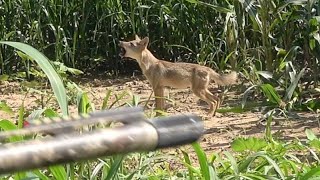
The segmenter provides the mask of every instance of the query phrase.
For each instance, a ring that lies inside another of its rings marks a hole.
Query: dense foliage
[[[235,68],[250,71],[254,68],[260,70],[276,71],[278,66],[284,61],[291,61],[300,68],[309,67],[308,72],[317,78],[319,66],[318,60],[320,55],[319,18],[319,8],[318,1],[310,0],[293,1],[275,0],[270,1],[262,0],[244,0],[240,1],[222,0],[215,0],[204,2],[193,0],[185,1],[181,0],[159,1],[142,0],[118,1],[109,0],[105,1],[96,0],[92,1],[58,0],[46,1],[24,0],[16,0],[12,1],[2,0],[0,4],[0,34],[1,40],[17,41],[26,43],[45,53],[52,60],[63,62],[67,65],[80,69],[87,67],[92,70],[98,69],[112,73],[130,71],[137,66],[123,66],[124,61],[119,61],[119,53],[118,40],[123,39],[132,39],[136,33],[142,36],[150,36],[152,41],[150,47],[157,57],[177,61],[200,62],[223,70],[228,64]],[[24,69],[24,65],[13,55],[12,50],[2,46],[0,60],[0,74],[7,74]]]

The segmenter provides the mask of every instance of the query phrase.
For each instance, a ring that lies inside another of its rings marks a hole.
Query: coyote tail
[[[210,78],[214,80],[218,85],[229,85],[236,84],[238,74],[234,71],[230,72],[232,73],[226,74],[221,75],[213,70],[212,69],[210,76]]]

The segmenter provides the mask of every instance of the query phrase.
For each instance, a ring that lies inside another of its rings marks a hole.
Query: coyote
[[[237,73],[233,71],[229,74],[221,75],[208,67],[189,63],[174,63],[157,59],[147,48],[149,41],[148,37],[141,39],[136,35],[134,40],[128,42],[120,41],[120,45],[124,50],[123,54],[119,54],[123,57],[128,57],[136,60],[141,68],[142,72],[151,85],[155,93],[156,109],[159,110],[164,110],[164,91],[165,87],[169,87],[181,89],[190,88],[196,96],[208,103],[210,107],[209,116],[214,116],[216,111],[220,104],[220,98],[209,91],[208,86],[212,80],[219,85],[228,85],[235,84],[237,79]]]

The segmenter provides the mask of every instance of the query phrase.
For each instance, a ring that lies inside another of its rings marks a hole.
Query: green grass
[[[166,1],[132,0],[123,2],[118,0],[114,1],[109,0],[105,1],[95,0],[90,3],[86,1],[62,0],[43,1],[36,3],[31,0],[24,1],[8,1],[2,5],[0,23],[5,26],[0,27],[0,40],[18,41],[29,44],[47,55],[51,59],[62,62],[68,66],[89,71],[102,68],[110,73],[115,74],[134,71],[126,62],[120,61],[118,44],[119,40],[133,38],[135,33],[141,36],[150,36],[151,41],[150,48],[155,52],[157,57],[161,58],[205,64],[223,71],[226,68],[251,71],[250,66],[255,66],[257,70],[266,70],[274,73],[281,62],[291,62],[301,70],[303,66],[300,62],[304,62],[310,70],[311,80],[317,79],[320,41],[317,35],[319,10],[319,1],[288,1],[278,0],[266,1],[262,0],[256,1],[234,1],[226,0],[205,2],[196,0],[188,1],[178,0]],[[0,56],[0,74],[13,74],[12,66],[16,66],[18,70],[25,71],[27,67],[16,58],[14,51],[2,46]],[[292,48],[296,48],[295,53],[285,56]],[[256,64],[251,60],[260,61],[261,65]]]

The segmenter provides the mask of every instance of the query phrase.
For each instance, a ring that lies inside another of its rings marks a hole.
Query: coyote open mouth
[[[120,50],[119,56],[122,58],[126,57],[125,56],[126,51],[125,48],[121,47]]]

